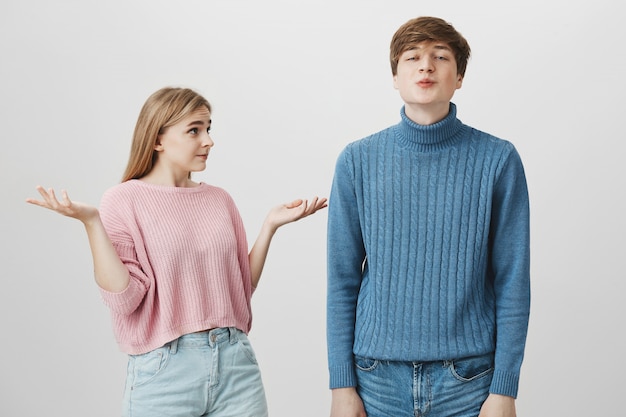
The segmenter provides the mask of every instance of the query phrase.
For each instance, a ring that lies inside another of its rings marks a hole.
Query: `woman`
[[[129,161],[122,182],[104,193],[99,209],[70,199],[64,190],[59,201],[52,189],[37,188],[43,200],[27,199],[28,202],[80,220],[85,226],[93,257],[95,277],[105,303],[111,310],[114,332],[121,350],[129,354],[129,360],[123,410],[124,416],[238,416],[266,416],[267,408],[260,372],[247,336],[251,325],[251,295],[259,281],[272,237],[280,226],[298,220],[326,207],[328,200],[315,198],[310,202],[299,200],[273,208],[267,216],[258,237],[249,253],[243,222],[232,198],[224,189],[191,180],[191,173],[204,170],[209,152],[214,143],[209,134],[211,123],[211,105],[201,95],[189,89],[163,88],[150,96],[142,108],[135,129]]]

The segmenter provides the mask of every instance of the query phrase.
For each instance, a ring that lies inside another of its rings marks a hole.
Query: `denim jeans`
[[[267,405],[260,372],[254,352],[246,335],[236,328],[219,328],[211,331],[187,334],[161,347],[145,354],[129,356],[126,384],[123,405],[123,417],[262,417],[267,416]]]
[[[481,407],[488,395],[493,372],[493,353],[469,358],[432,362],[403,362],[383,361],[359,357],[355,358],[358,382],[357,390],[363,401],[368,417],[478,417]]]

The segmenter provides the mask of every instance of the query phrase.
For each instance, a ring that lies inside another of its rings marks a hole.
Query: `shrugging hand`
[[[71,201],[66,191],[62,189],[62,197],[60,202],[51,187],[47,190],[37,185],[37,189],[44,200],[28,198],[25,202],[49,209],[65,216],[80,220],[85,226],[93,258],[95,279],[98,285],[103,289],[110,292],[120,292],[127,288],[130,279],[128,270],[120,259],[109,238],[100,219],[98,208],[83,203]]]
[[[61,201],[58,200],[52,187],[47,190],[40,186],[35,187],[44,200],[39,200],[31,198],[26,199],[26,202],[31,204],[49,209],[65,216],[77,219],[84,223],[85,223],[98,216],[98,211],[96,207],[79,202],[71,201],[66,190],[61,190],[62,196]]]
[[[288,223],[293,222],[308,216],[323,208],[327,207],[327,199],[315,197],[310,203],[306,200],[298,199],[286,204],[280,205],[271,209],[267,215],[260,233],[255,242],[249,254],[250,272],[252,287],[256,288],[260,279],[269,248],[272,237],[279,227]]]
[[[296,221],[315,213],[319,210],[327,207],[327,198],[322,198],[314,197],[309,204],[308,200],[297,199],[289,203],[277,206],[271,209],[266,218],[266,223],[275,230],[288,223]]]

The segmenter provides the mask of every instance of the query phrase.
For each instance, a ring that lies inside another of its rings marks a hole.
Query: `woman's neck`
[[[191,180],[190,173],[186,173],[186,175],[176,175],[173,173],[164,171],[155,167],[152,171],[139,179],[142,181],[151,184],[156,185],[186,188],[190,188],[197,187],[199,184]]]

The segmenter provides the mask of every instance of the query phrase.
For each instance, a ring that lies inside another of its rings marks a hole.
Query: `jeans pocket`
[[[480,378],[493,372],[494,368],[494,355],[490,352],[489,354],[471,357],[450,361],[450,370],[454,377],[460,381],[467,382]]]
[[[237,339],[237,343],[238,345],[245,355],[252,363],[256,365],[257,363],[256,355],[248,338],[243,332],[238,332]]]
[[[129,359],[131,365],[128,372],[132,372],[132,386],[135,387],[146,384],[156,377],[166,366],[169,360],[170,355],[169,344],[164,347],[158,348],[145,354],[135,355],[131,355]]]
[[[354,357],[354,363],[357,368],[359,370],[367,372],[372,371],[376,368],[379,362],[379,361],[375,359],[367,358],[356,355]]]

